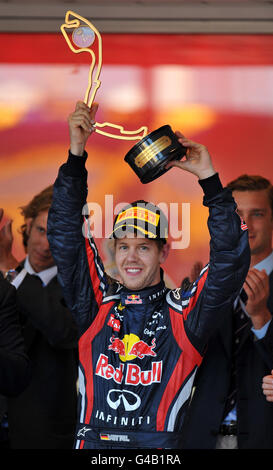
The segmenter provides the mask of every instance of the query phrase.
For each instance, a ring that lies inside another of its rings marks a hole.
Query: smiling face
[[[115,258],[116,264],[122,283],[128,288],[132,290],[138,290],[158,284],[160,281],[160,265],[164,262],[168,255],[169,249],[169,245],[165,243],[161,249],[159,249],[158,244],[153,240],[143,237],[137,237],[132,234],[127,234],[129,235],[121,239],[117,239],[115,245]]]
[[[51,267],[55,264],[50,251],[49,244],[47,238],[47,223],[48,211],[44,211],[39,213],[35,219],[29,219],[27,222],[27,235],[28,233],[27,252],[29,257],[29,261],[31,265],[35,272],[39,272]]]
[[[234,190],[233,195],[238,207],[238,212],[247,225],[249,236],[249,242],[251,254],[251,267],[268,256],[272,250],[273,217],[268,194],[268,189],[252,191],[240,191]]]

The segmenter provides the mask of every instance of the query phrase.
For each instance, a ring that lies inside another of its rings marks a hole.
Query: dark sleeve
[[[89,215],[86,204],[87,194],[87,171],[85,167],[86,154],[82,157],[77,157],[69,153],[68,162],[60,167],[57,179],[54,185],[53,202],[49,212],[47,233],[51,251],[58,268],[58,278],[63,290],[65,300],[77,323],[81,334],[90,326],[97,313],[108,286],[108,280],[94,240],[90,231],[88,219]]]
[[[266,333],[264,337],[258,340],[254,335],[254,344],[257,349],[257,351],[263,359],[268,368],[268,374],[271,374],[271,370],[273,369],[273,321],[271,320]],[[272,271],[269,277],[270,294],[268,299],[267,306],[272,316],[273,313],[273,273]]]
[[[250,254],[247,229],[245,230],[236,211],[237,207],[229,189],[222,187],[218,174],[199,182],[204,192],[203,204],[209,208],[208,226],[210,235],[210,257],[208,266],[204,269],[199,278],[192,286],[188,294],[188,306],[184,309],[185,329],[189,338],[199,352],[202,354],[209,338],[218,326],[223,314],[231,309],[236,298],[243,284],[249,268],[250,260]]]
[[[16,303],[16,289],[12,286],[1,276],[0,281],[0,393],[7,396],[15,396],[22,392],[29,382],[30,378],[30,362],[26,354],[18,317]]]
[[[56,348],[76,348],[78,341],[78,331],[77,326],[71,314],[64,301],[61,289],[57,282],[56,276],[47,286],[44,287],[39,277],[27,274],[17,291],[17,300],[20,313],[23,314],[27,322],[40,332],[46,338],[50,345]],[[26,342],[31,341],[27,337]],[[28,348],[31,345],[27,344]]]

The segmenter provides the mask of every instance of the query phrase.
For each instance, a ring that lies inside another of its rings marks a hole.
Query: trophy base
[[[169,125],[165,125],[151,132],[142,139],[129,150],[124,159],[131,167],[143,184],[150,183],[169,170],[164,168],[169,161],[180,160],[186,153],[187,149],[180,144],[177,137]]]

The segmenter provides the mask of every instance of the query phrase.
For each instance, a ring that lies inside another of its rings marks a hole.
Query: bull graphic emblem
[[[124,362],[132,360],[136,358],[142,359],[147,356],[157,357],[157,355],[154,350],[156,346],[156,340],[154,337],[150,345],[141,339],[137,336],[133,334],[123,336],[125,337],[122,340],[117,337],[113,336],[109,339],[111,344],[108,347],[109,350],[113,350],[115,353],[119,354],[120,360]]]

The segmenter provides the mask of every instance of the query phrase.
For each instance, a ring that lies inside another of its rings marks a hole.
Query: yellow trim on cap
[[[156,234],[153,234],[153,233],[146,230],[141,227],[137,226],[133,224],[123,224],[125,225],[120,225],[120,226],[115,228],[109,236],[110,237],[118,230],[121,228],[126,227],[132,227],[138,230],[144,234],[149,236],[151,238],[157,238]]]

